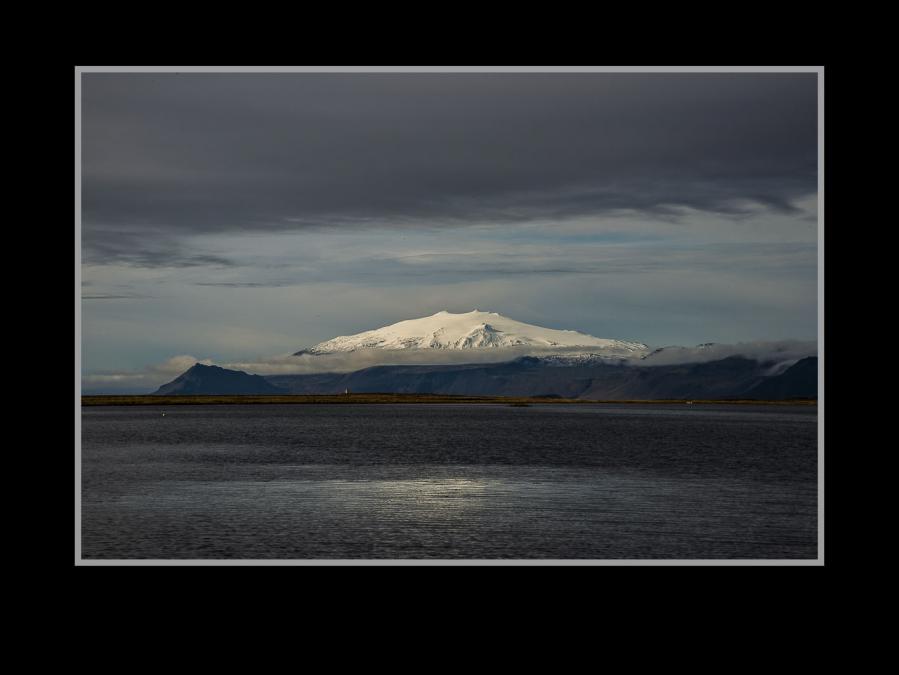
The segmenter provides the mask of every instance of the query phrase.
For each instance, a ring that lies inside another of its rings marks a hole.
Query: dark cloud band
[[[83,75],[82,195],[84,246],[88,258],[146,266],[231,265],[225,258],[180,251],[179,238],[206,233],[291,230],[307,227],[365,227],[370,224],[453,226],[474,221],[513,222],[628,211],[675,219],[686,209],[698,209],[736,218],[746,215],[747,203],[782,212],[795,210],[794,201],[816,190],[817,137],[816,74],[685,74],[584,73],[580,74],[225,74],[93,73]]]

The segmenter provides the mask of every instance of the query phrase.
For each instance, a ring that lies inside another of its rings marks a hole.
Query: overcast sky
[[[816,338],[817,74],[543,74],[329,73],[261,74],[87,73],[82,75],[82,362],[85,375],[153,370],[177,354],[220,362],[249,362],[436,311],[495,311],[521,321],[658,345]]]

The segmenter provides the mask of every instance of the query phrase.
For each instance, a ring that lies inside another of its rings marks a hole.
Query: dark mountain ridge
[[[157,395],[176,395],[229,394],[233,395],[246,394],[282,394],[286,392],[269,382],[262,376],[249,374],[244,372],[225,369],[217,366],[209,366],[197,363],[174,380],[161,386],[153,393]]]
[[[262,376],[197,364],[173,381],[159,388],[154,394],[335,394],[349,390],[355,393],[417,393],[507,396],[554,396],[589,399],[703,399],[752,398],[770,400],[817,397],[817,356],[802,359],[779,375],[767,375],[774,363],[733,356],[710,362],[655,366],[614,363],[562,365],[534,357],[522,357],[509,362],[489,364],[392,366],[375,366],[348,373],[327,373]]]

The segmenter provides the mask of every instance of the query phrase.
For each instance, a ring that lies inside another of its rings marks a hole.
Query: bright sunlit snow
[[[633,356],[645,353],[648,347],[642,343],[600,338],[571,330],[557,330],[519,322],[493,312],[483,312],[476,309],[470,312],[457,314],[441,311],[431,316],[403,321],[381,328],[349,336],[340,336],[301,351],[297,354],[329,354],[367,349],[397,350],[402,349],[425,349],[458,350],[512,347],[565,348],[576,347],[588,347],[605,355],[616,356]]]

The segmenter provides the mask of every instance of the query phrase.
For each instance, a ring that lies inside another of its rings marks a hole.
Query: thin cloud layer
[[[708,362],[736,356],[754,360],[763,363],[769,362],[774,364],[777,371],[777,365],[798,360],[805,357],[817,355],[817,343],[812,341],[785,340],[783,341],[764,341],[729,344],[705,344],[692,347],[673,346],[662,348],[650,354],[642,361],[642,365],[650,366]]]
[[[546,357],[566,357],[591,353],[583,348],[565,348],[545,349],[521,347],[475,350],[388,350],[368,349],[342,354],[312,355],[283,355],[251,362],[235,362],[224,364],[224,367],[259,374],[296,374],[330,372],[349,372],[374,366],[397,365],[451,365],[501,363],[525,356]],[[812,341],[787,340],[783,341],[765,341],[728,344],[709,344],[692,347],[672,346],[656,350],[645,358],[610,359],[609,362],[638,366],[652,366],[707,362],[737,356],[765,363],[779,364],[817,355],[817,344]]]
[[[197,363],[208,365],[214,364],[211,359],[201,359],[188,355],[176,355],[161,363],[148,366],[141,370],[117,372],[101,372],[82,376],[82,389],[84,393],[119,393],[124,394],[149,393],[160,385],[176,377]]]

